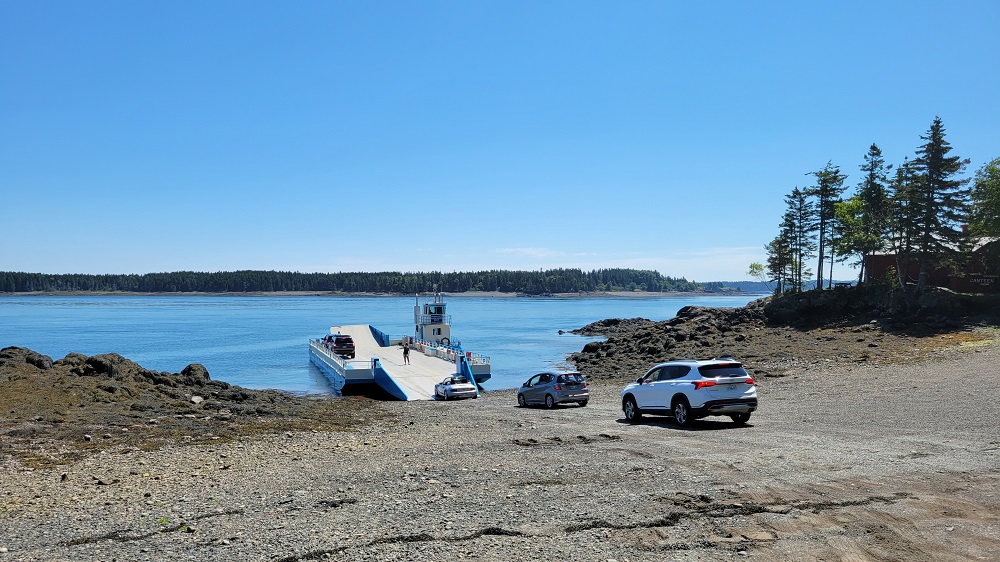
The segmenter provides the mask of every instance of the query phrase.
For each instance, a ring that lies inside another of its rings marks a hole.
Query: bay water
[[[273,388],[301,394],[333,392],[329,383],[308,360],[308,340],[328,333],[331,325],[370,324],[393,337],[413,334],[414,297],[344,296],[38,296],[0,295],[0,348],[20,345],[59,360],[71,351],[88,355],[115,352],[151,370],[178,372],[191,363],[203,363],[212,378],[252,389]],[[670,319],[684,306],[740,307],[762,295],[724,296],[651,296],[558,298],[450,296],[445,299],[452,319],[453,341],[460,341],[464,349],[491,357],[492,378],[483,385],[487,391],[517,387],[532,374],[547,369],[564,368],[567,355],[581,350],[587,342],[599,339],[567,333],[601,319],[641,317],[656,321]]]

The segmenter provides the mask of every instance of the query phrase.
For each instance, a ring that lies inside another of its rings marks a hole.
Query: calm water
[[[0,348],[19,345],[58,359],[73,351],[87,355],[116,352],[151,370],[178,372],[191,363],[202,363],[213,378],[249,388],[274,388],[300,393],[331,392],[323,375],[308,361],[308,339],[326,334],[332,324],[371,324],[392,336],[412,335],[413,297],[101,296],[0,296]],[[483,386],[487,389],[515,388],[533,372],[562,364],[568,354],[581,350],[585,343],[594,339],[570,334],[558,334],[558,330],[569,331],[601,319],[642,317],[654,320],[670,319],[684,305],[739,307],[758,297],[749,295],[736,297],[556,298],[519,298],[453,297],[446,299],[451,317],[453,338],[462,342],[463,348],[491,357],[493,378]]]

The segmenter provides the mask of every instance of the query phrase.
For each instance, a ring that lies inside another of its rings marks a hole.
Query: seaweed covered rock
[[[109,353],[89,357],[73,354],[71,373],[80,376],[88,376],[109,378],[121,381],[132,379],[137,375],[145,371],[140,365],[115,353]]]
[[[146,448],[175,442],[196,443],[262,433],[308,429],[342,430],[381,416],[371,406],[352,398],[331,400],[327,397],[304,397],[273,390],[252,390],[212,380],[203,364],[191,364],[179,373],[153,371],[115,353],[90,356],[74,353],[56,361],[28,349],[11,347],[0,351],[0,446],[12,443],[37,450],[43,440],[54,453],[38,462],[57,464],[77,453],[65,447],[66,442],[87,450],[125,445]]]
[[[52,368],[53,364],[53,360],[49,356],[41,354],[29,349],[25,348],[11,346],[0,350],[0,365],[8,364],[15,365],[25,364],[33,366],[43,370]]]
[[[633,318],[627,319],[613,318],[598,321],[587,325],[582,328],[570,331],[571,333],[588,336],[608,336],[617,333],[629,333],[653,323],[652,321],[644,318]]]
[[[581,352],[573,354],[568,358],[582,372],[594,378],[634,378],[655,363],[678,358],[707,358],[733,354],[732,343],[746,340],[739,334],[745,331],[764,327],[766,319],[760,306],[753,304],[742,308],[717,308],[698,306],[687,306],[678,311],[677,315],[669,320],[657,322],[644,319],[611,319],[591,324],[580,330],[580,333],[607,335],[607,340],[587,343]]]

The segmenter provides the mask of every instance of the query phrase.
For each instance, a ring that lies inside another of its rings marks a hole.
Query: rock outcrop
[[[585,335],[605,335],[607,340],[588,343],[569,358],[579,371],[594,378],[633,379],[657,363],[671,359],[692,358],[733,357],[753,366],[763,375],[787,371],[790,361],[806,362],[828,358],[868,361],[886,359],[890,353],[907,353],[914,347],[912,341],[980,324],[997,325],[1000,299],[984,296],[958,295],[938,288],[921,294],[906,292],[889,292],[877,287],[851,287],[820,291],[810,291],[754,301],[740,308],[683,307],[673,319],[657,322],[639,318],[601,320],[573,332]]]
[[[28,348],[8,347],[0,350],[0,438],[16,441],[29,440],[33,443],[48,440],[68,441],[82,447],[105,447],[129,443],[146,448],[168,442],[197,442],[294,429],[340,429],[355,426],[379,415],[362,412],[365,400],[357,398],[331,400],[326,397],[297,396],[275,390],[251,390],[212,379],[203,365],[191,364],[178,373],[153,371],[115,353],[87,356],[73,352],[57,362]]]

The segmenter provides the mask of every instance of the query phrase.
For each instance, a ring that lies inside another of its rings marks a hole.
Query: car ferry
[[[331,326],[329,335],[309,341],[309,360],[317,366],[336,389],[354,385],[376,385],[398,400],[434,400],[436,385],[446,378],[457,376],[476,382],[476,391],[478,395],[480,384],[491,378],[490,358],[482,354],[465,350],[451,332],[451,319],[442,295],[436,292],[431,301],[421,304],[417,295],[414,308],[414,335],[391,336],[368,324]],[[336,342],[353,341],[352,358]]]

